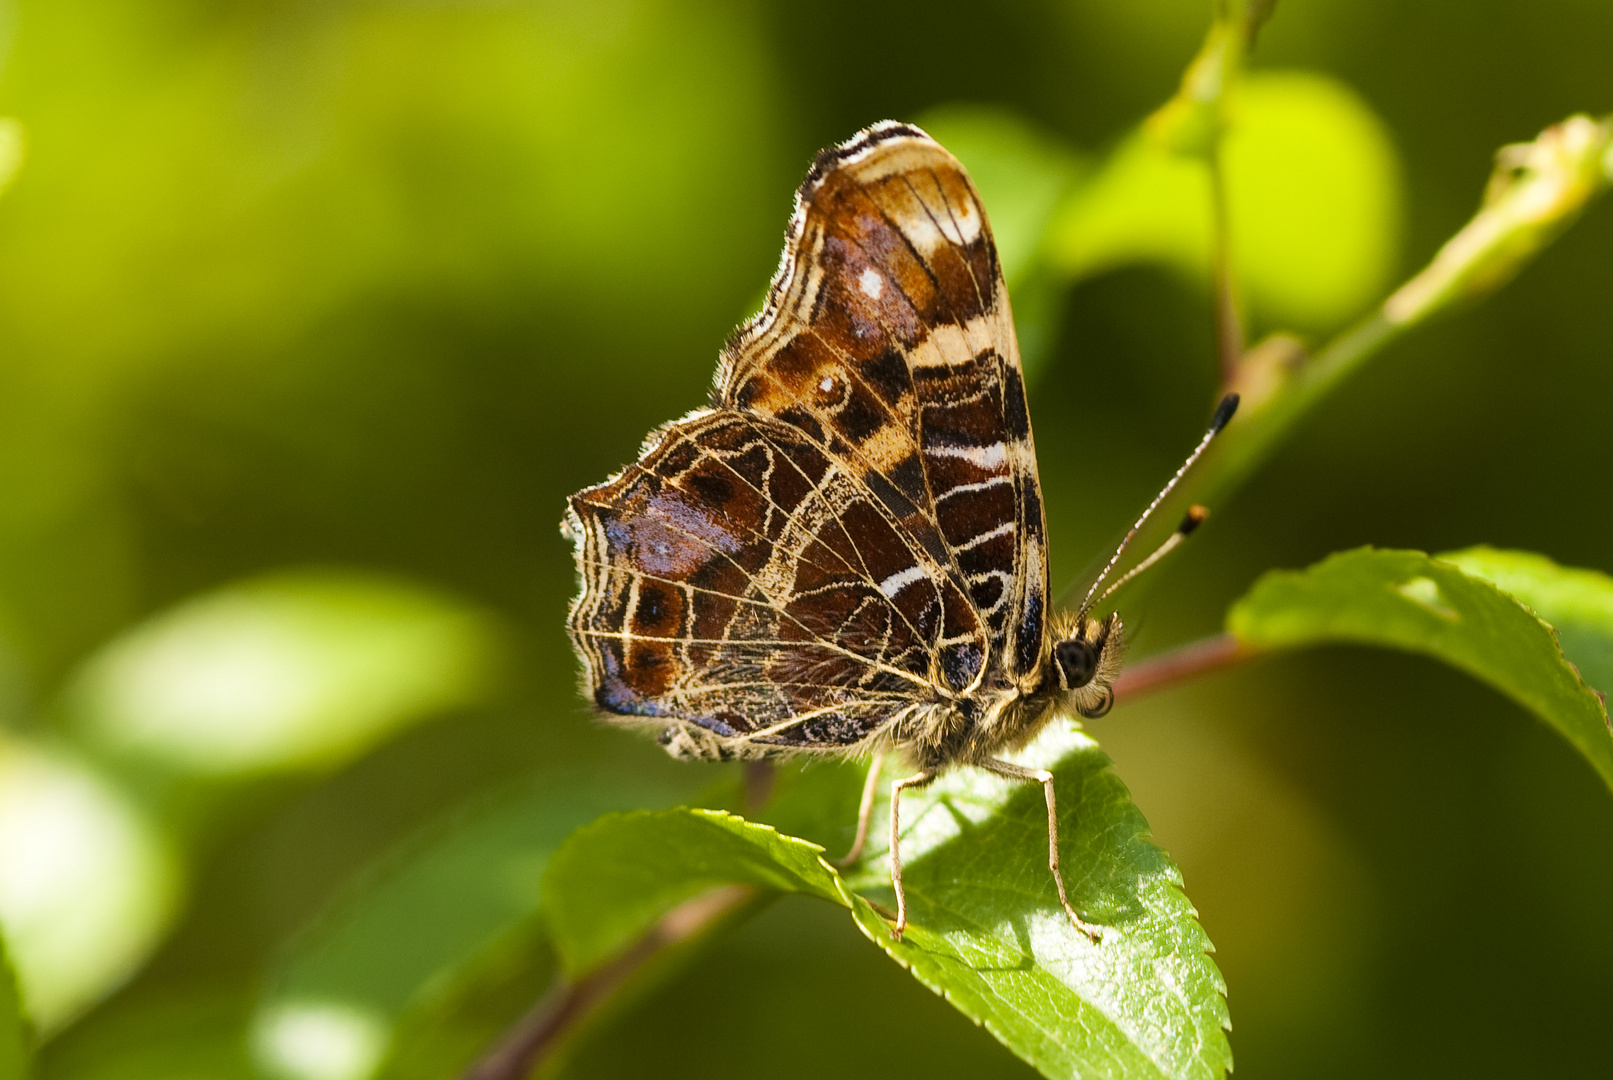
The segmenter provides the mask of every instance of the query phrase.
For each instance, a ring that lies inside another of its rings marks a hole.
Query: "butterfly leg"
[[[1043,787],[1048,812],[1049,866],[1054,878],[1061,904],[1076,928],[1096,944],[1100,939],[1103,928],[1087,922],[1080,917],[1068,900],[1060,868],[1057,815],[1053,773],[1046,770],[1026,768],[1012,763],[993,759],[980,762],[981,767],[1006,778],[1039,783]]]
[[[902,879],[902,870],[898,844],[899,830],[899,802],[902,791],[909,788],[922,788],[934,780],[937,774],[932,771],[922,771],[914,775],[892,782],[891,789],[890,850],[893,885],[897,901],[897,918],[893,931],[893,939],[900,941],[907,926],[905,894]]]
[[[871,760],[861,797],[854,841],[850,850],[844,857],[833,864],[838,867],[850,866],[860,859],[865,847],[879,779],[885,756],[883,752],[876,752]]]

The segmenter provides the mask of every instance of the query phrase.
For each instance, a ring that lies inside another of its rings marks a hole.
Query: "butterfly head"
[[[1051,659],[1054,674],[1074,709],[1085,717],[1094,718],[1105,715],[1114,703],[1113,682],[1119,668],[1123,627],[1118,613],[1111,613],[1107,618],[1100,620],[1082,616],[1054,641]]]

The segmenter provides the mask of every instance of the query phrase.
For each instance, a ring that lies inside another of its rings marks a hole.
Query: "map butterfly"
[[[1004,761],[1064,709],[1099,717],[1111,706],[1123,635],[1119,615],[1089,616],[1099,578],[1077,614],[1051,613],[1045,520],[1018,346],[997,252],[979,195],[959,161],[916,126],[885,121],[820,154],[799,190],[781,262],[763,311],[737,330],[722,352],[710,404],[649,434],[637,463],[572,497],[562,527],[575,544],[581,589],[570,610],[569,629],[597,704],[612,720],[649,730],[675,757],[720,760],[812,755],[873,758],[850,862],[863,848],[882,760],[893,753],[912,773],[891,783],[891,855],[898,938],[907,922],[897,835],[900,796],[960,764],[1043,785],[1048,811],[1050,865],[1064,911],[1094,941],[1099,934],[1069,904],[1059,867],[1053,774]],[[1189,464],[1229,418],[1236,399],[1228,398]],[[1173,541],[1199,520],[1191,514]]]

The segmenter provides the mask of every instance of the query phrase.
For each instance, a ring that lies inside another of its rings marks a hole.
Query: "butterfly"
[[[908,922],[898,842],[900,797],[954,767],[971,766],[1043,787],[1048,813],[1049,861],[1061,905],[1078,930],[1099,937],[1068,900],[1060,869],[1053,775],[1002,759],[1028,743],[1061,711],[1099,717],[1112,705],[1123,637],[1120,616],[1089,614],[1098,583],[1073,615],[1051,613],[1045,518],[1020,357],[998,253],[979,194],[958,159],[917,127],[887,120],[818,155],[796,197],[781,262],[763,310],[738,329],[723,348],[709,405],[651,432],[636,463],[571,498],[561,529],[573,541],[581,586],[567,623],[594,701],[612,720],[648,730],[677,758],[724,760],[810,755],[872,758],[850,862],[862,854],[883,759],[894,754],[910,772],[890,785],[890,847],[898,939]],[[1191,462],[1232,413],[1225,401]]]

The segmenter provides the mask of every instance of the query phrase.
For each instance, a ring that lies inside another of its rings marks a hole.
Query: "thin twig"
[[[1116,699],[1129,698],[1169,687],[1208,672],[1224,668],[1253,657],[1256,651],[1245,648],[1232,634],[1220,634],[1181,647],[1137,663],[1123,670],[1114,685]]]
[[[1221,387],[1225,389],[1235,385],[1245,348],[1243,325],[1237,301],[1230,234],[1230,219],[1222,147],[1218,144],[1211,153],[1209,163],[1213,217],[1212,284],[1215,315],[1215,328]]]
[[[741,777],[742,794],[741,799],[744,814],[749,817],[761,810],[770,799],[776,778],[776,769],[772,762],[764,760],[750,760],[743,763]]]
[[[756,891],[748,886],[735,885],[718,888],[673,909],[615,959],[574,982],[563,981],[514,1024],[487,1053],[462,1074],[461,1080],[522,1080],[542,1064],[572,1030],[608,998],[666,950],[687,942],[756,896]]]

